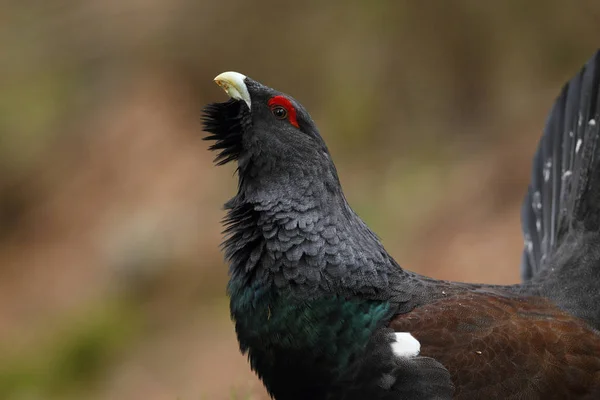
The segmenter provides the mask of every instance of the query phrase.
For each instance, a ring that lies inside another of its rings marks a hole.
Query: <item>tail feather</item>
[[[549,256],[561,243],[567,233],[574,229],[598,230],[600,223],[600,158],[598,145],[600,122],[600,51],[597,51],[580,72],[563,88],[550,113],[534,159],[530,186],[522,206],[521,218],[525,242],[521,267],[522,280],[529,280],[546,267]]]

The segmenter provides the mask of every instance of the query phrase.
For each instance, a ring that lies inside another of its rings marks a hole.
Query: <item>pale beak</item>
[[[231,98],[238,100],[243,100],[247,105],[250,110],[251,107],[251,101],[249,93],[246,85],[244,81],[247,77],[245,75],[235,72],[230,71],[219,74],[214,80]]]

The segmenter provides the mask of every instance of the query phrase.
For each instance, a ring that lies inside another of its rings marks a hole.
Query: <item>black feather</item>
[[[230,265],[230,274],[233,279],[239,279],[250,280],[253,275],[254,269],[264,249],[264,244],[262,240],[258,219],[259,215],[249,204],[245,203],[234,205],[235,198],[225,206],[229,210],[227,215],[223,220],[225,240],[222,245],[225,251],[225,255]]]
[[[205,131],[212,133],[212,135],[206,136],[203,140],[212,140],[217,141],[208,149],[213,150],[220,150],[214,161],[218,165],[222,165],[232,161],[238,160],[243,148],[242,138],[244,131],[246,131],[251,123],[251,119],[247,107],[243,101],[232,99],[226,102],[210,104],[204,107],[202,119]]]
[[[600,52],[597,52],[581,71],[571,81],[566,84],[551,110],[537,151],[534,159],[530,186],[522,207],[522,227],[525,238],[525,247],[522,260],[521,271],[523,280],[529,280],[546,267],[551,253],[562,244],[567,233],[580,226],[576,223],[585,221],[587,230],[597,230],[600,216],[600,182],[598,178],[588,175],[598,161],[597,148],[600,108],[599,110]]]

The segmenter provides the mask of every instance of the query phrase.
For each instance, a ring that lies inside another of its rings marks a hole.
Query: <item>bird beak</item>
[[[246,76],[242,74],[235,72],[230,71],[219,74],[214,80],[231,98],[238,100],[243,100],[247,104],[249,109],[251,108],[251,101],[249,93],[247,87],[245,83]]]

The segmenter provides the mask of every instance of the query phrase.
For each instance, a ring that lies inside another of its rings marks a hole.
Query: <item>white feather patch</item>
[[[407,332],[394,332],[395,341],[391,343],[392,350],[394,354],[398,357],[414,357],[418,355],[420,351],[420,342],[409,333]]]

